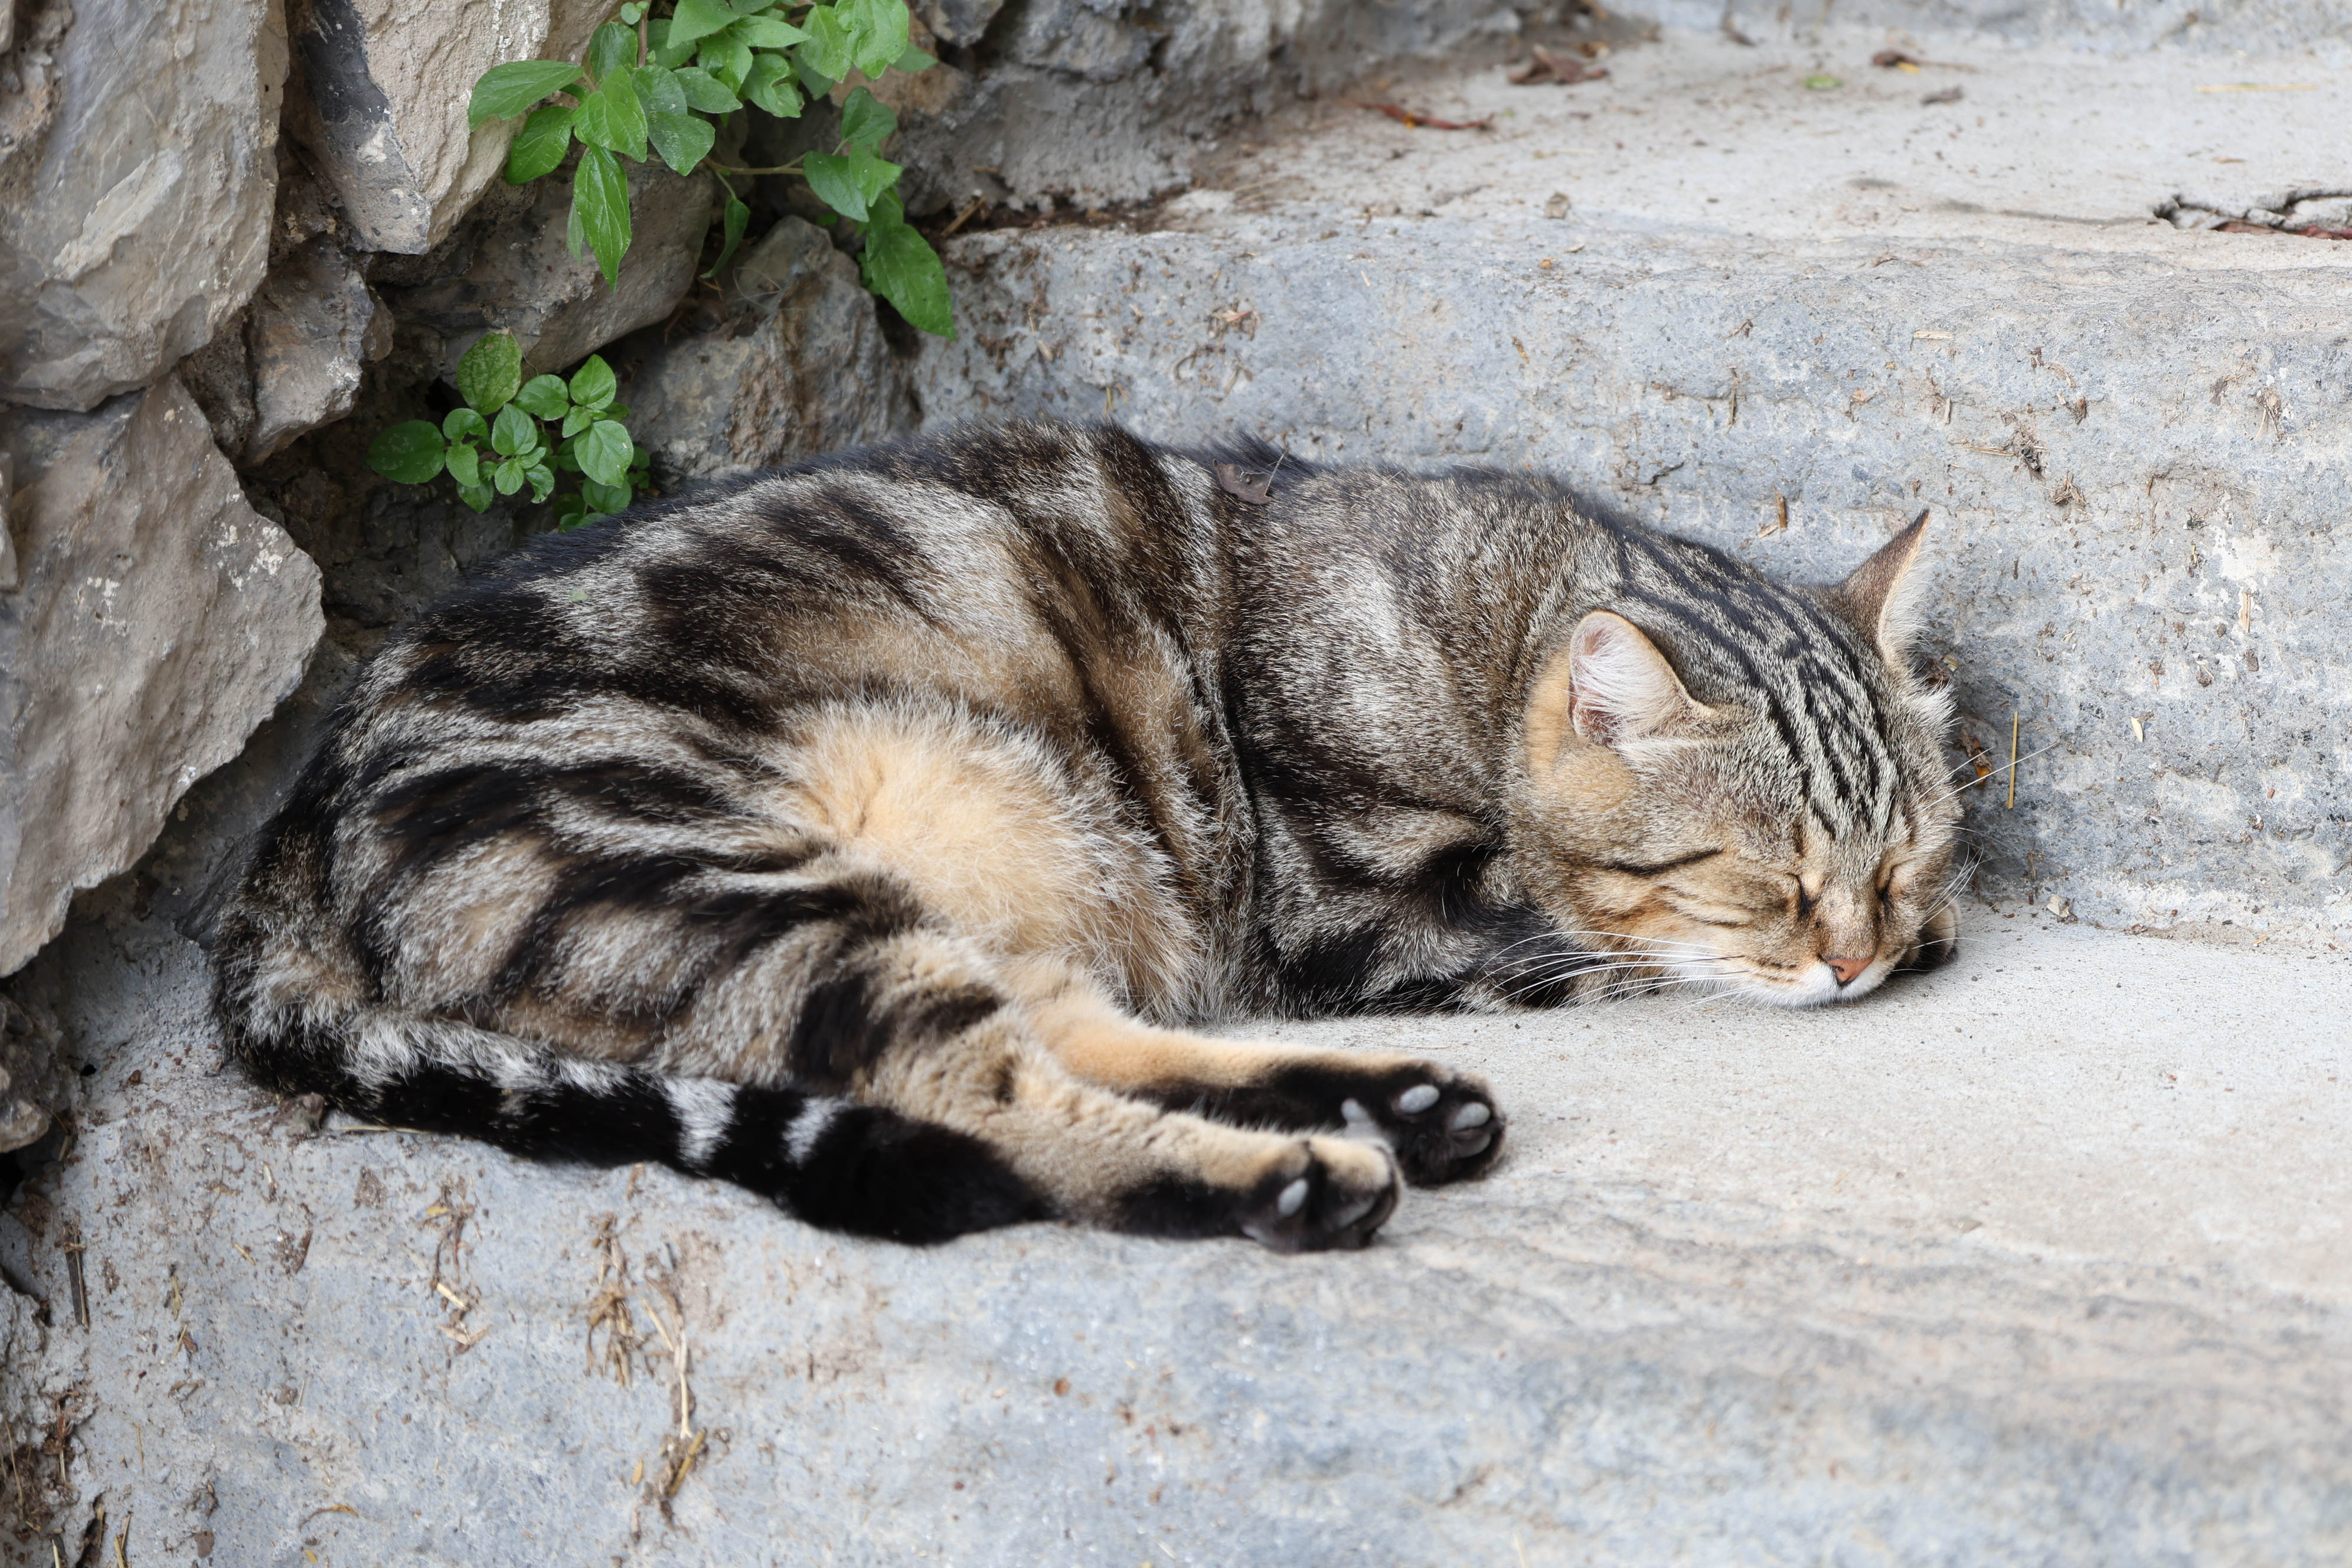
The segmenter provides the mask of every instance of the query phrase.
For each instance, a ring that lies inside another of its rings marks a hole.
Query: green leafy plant
[[[478,340],[460,360],[456,379],[464,403],[436,424],[422,419],[397,424],[376,436],[367,459],[375,471],[404,483],[426,483],[446,471],[457,483],[462,499],[477,512],[487,510],[499,495],[515,495],[528,486],[534,502],[546,502],[556,488],[558,473],[579,473],[583,485],[557,503],[562,527],[575,527],[600,521],[625,509],[635,493],[647,488],[646,453],[635,447],[624,423],[630,410],[614,403],[617,381],[604,359],[591,354],[568,379],[550,374],[523,379],[520,350],[511,334],[493,331]]]
[[[517,185],[554,172],[578,142],[566,236],[574,256],[592,251],[609,283],[614,279],[632,240],[625,164],[656,156],[680,174],[708,170],[726,190],[718,270],[742,239],[751,214],[732,181],[767,174],[795,174],[863,239],[862,271],[866,285],[921,330],[952,338],[954,331],[943,267],[929,242],[908,223],[896,190],[903,169],[878,153],[898,126],[895,113],[862,84],[845,95],[836,148],[770,168],[731,167],[714,159],[718,121],[746,106],[790,120],[854,74],[878,80],[887,70],[920,71],[937,63],[910,44],[910,16],[904,0],[666,0],[667,6],[633,0],[593,33],[583,64],[528,60],[497,66],[478,80],[469,105],[470,124],[522,117],[504,176]]]
[[[626,164],[656,156],[681,175],[707,171],[725,190],[720,249],[706,278],[723,268],[743,238],[751,215],[733,181],[794,174],[852,229],[866,286],[924,331],[955,336],[943,266],[929,242],[908,223],[896,188],[903,170],[878,152],[898,129],[897,115],[861,83],[844,98],[836,148],[771,168],[730,167],[714,158],[719,121],[747,107],[791,120],[849,77],[927,69],[938,62],[912,47],[906,0],[631,0],[593,33],[583,63],[518,60],[484,72],[470,95],[469,123],[522,118],[509,152],[504,178],[519,185],[557,171],[578,142],[566,236],[572,254],[592,253],[609,285],[632,242]],[[511,335],[496,331],[479,340],[462,359],[456,380],[465,403],[438,424],[415,419],[382,431],[367,458],[374,470],[400,482],[425,483],[446,471],[477,512],[528,486],[534,502],[547,501],[562,472],[581,473],[583,486],[556,503],[562,527],[581,526],[620,511],[646,485],[646,454],[630,440],[611,369],[593,355],[571,375],[522,378],[520,354]]]

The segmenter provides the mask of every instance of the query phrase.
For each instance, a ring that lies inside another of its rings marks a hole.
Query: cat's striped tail
[[[315,1093],[346,1113],[395,1127],[473,1136],[525,1157],[611,1165],[645,1161],[740,1184],[817,1226],[922,1244],[1045,1215],[1045,1205],[984,1145],[970,1136],[835,1097],[679,1076],[582,1058],[464,1024],[379,1009],[342,1010],[324,1018],[253,1004],[223,965],[215,997],[231,1053],[264,1085],[289,1094]]]

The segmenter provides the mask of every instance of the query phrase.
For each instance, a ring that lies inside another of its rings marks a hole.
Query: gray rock
[[[240,465],[262,462],[296,438],[349,415],[360,387],[364,363],[382,359],[392,348],[392,321],[369,288],[360,266],[330,240],[307,243],[273,265],[252,304],[207,346],[184,363],[178,375],[206,415],[216,443]]]
[[[0,592],[12,591],[19,585],[20,572],[12,523],[12,498],[15,488],[13,453],[0,449]]]
[[[40,0],[0,67],[0,206],[9,216],[0,238],[0,401],[79,411],[142,384],[212,339],[259,284],[268,250],[286,47],[281,8],[270,0]]]
[[[12,520],[20,553],[21,585],[0,597],[0,975],[16,969],[63,924],[71,897],[125,868],[144,851],[187,786],[228,760],[299,679],[320,628],[318,571],[278,528],[252,511],[208,434],[200,409],[169,377],[144,394],[125,395],[89,416],[21,412],[0,417],[0,445],[12,450],[18,483]]]
[[[49,1129],[56,1106],[63,1100],[62,1066],[58,1059],[58,1030],[45,1008],[38,1016],[6,995],[0,995],[0,1155],[36,1143]]]
[[[1003,5],[1005,0],[917,0],[913,11],[938,41],[952,46],[968,46],[978,43]]]
[[[477,79],[492,66],[524,58],[581,59],[593,27],[611,16],[613,0],[508,0],[488,18],[469,0],[290,0],[289,15],[297,65],[288,132],[310,151],[339,196],[354,232],[368,249],[422,255],[439,243],[500,171],[520,121],[489,121],[469,132],[467,109]]]
[[[856,263],[835,249],[824,231],[796,217],[785,217],[742,258],[732,274],[739,306],[712,331],[672,334],[667,343],[651,331],[624,344],[613,356],[635,439],[653,453],[656,476],[669,483],[784,463],[847,447],[904,436],[913,429],[917,413],[907,374],[885,341],[874,300],[863,287]]]
[[[391,267],[379,277],[382,294],[401,324],[439,337],[445,374],[452,374],[465,350],[488,330],[514,332],[530,372],[562,370],[622,335],[668,317],[692,285],[719,188],[708,176],[679,176],[656,161],[628,167],[633,240],[614,284],[607,284],[593,255],[572,256],[565,241],[571,181],[568,167],[522,188],[499,184],[445,244],[416,264]]]
[[[1132,76],[1146,64],[1157,41],[1154,33],[1119,17],[1119,5],[1096,5],[1079,0],[1042,0],[1024,6],[1004,42],[1003,60],[1103,83],[1118,81]]]
[[[302,434],[344,416],[351,410],[360,384],[362,363],[383,358],[391,349],[390,318],[382,315],[358,266],[332,244],[315,242],[299,252],[289,266],[272,268],[251,309],[246,333],[254,378],[256,423],[240,456],[247,463],[263,460]]]

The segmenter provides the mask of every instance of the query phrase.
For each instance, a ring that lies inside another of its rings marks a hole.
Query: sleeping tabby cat
[[[1171,1237],[1243,1234],[1282,1250],[1363,1245],[1393,1209],[1399,1187],[1477,1175],[1497,1157],[1505,1121],[1477,1079],[1411,1057],[1254,1045],[1187,1028],[1239,1015],[1547,1006],[1636,984],[1687,982],[1795,1006],[1853,997],[1953,946],[1944,888],[1958,814],[1937,761],[1946,704],[1907,668],[1898,592],[1921,541],[1916,523],[1834,589],[1783,589],[1718,552],[1599,518],[1550,479],[1475,470],[1434,478],[1280,465],[1271,498],[1234,469],[1108,428],[1027,424],[851,454],[641,510],[597,531],[548,538],[394,636],[357,681],[260,846],[220,930],[215,997],[233,1054],[262,1082],[401,1126],[471,1133],[522,1153],[669,1165],[747,1184],[817,1225],[919,1241],[1047,1215]],[[1222,455],[1264,477],[1270,450]]]

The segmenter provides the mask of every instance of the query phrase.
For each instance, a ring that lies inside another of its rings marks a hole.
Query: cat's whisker
[[[1549,960],[1531,959],[1523,962],[1529,964],[1541,964],[1552,969],[1591,971],[1599,969],[1692,962],[1720,962],[1724,956],[1695,946],[1555,956]]]
[[[1654,948],[1573,953],[1528,955],[1496,970],[1499,975],[1512,975],[1539,970],[1548,973],[1632,965],[1711,961],[1718,956],[1696,948],[1657,947]]]
[[[1532,955],[1517,961],[1502,972],[1508,973],[1531,967],[1558,968],[1594,967],[1628,963],[1703,961],[1714,956],[1703,951],[1662,948],[1558,955]]]
[[[1618,986],[1604,990],[1591,999],[1596,1002],[1622,1002],[1677,988],[1691,988],[1718,984],[1713,981],[1682,976],[1669,976],[1654,983],[1638,986]],[[1701,994],[1700,1000],[1724,994],[1719,990],[1710,990]]]
[[[2060,745],[2061,742],[2053,742],[2022,755],[2013,762],[2001,764],[1980,776],[1947,790],[1926,805],[1931,810],[1972,788],[1997,779],[2004,773],[2011,771]]]
[[[1722,964],[1729,961],[1717,954],[1691,954],[1663,962],[1644,960],[1582,966],[1522,978],[1501,984],[1507,994],[1519,994],[1559,981],[1587,981],[1607,976],[1618,977],[1602,980],[1599,990],[1591,994],[1599,1000],[1620,994],[1631,994],[1668,985],[1691,984],[1711,982],[1713,977],[1700,977],[1675,973],[1675,965]]]

